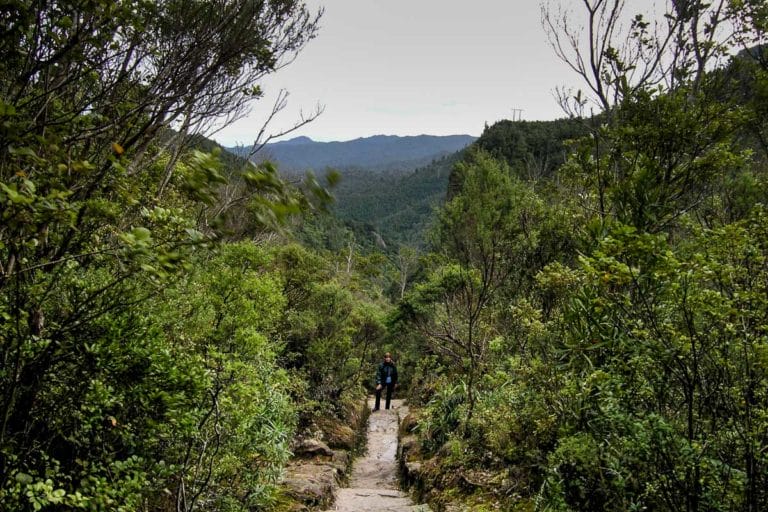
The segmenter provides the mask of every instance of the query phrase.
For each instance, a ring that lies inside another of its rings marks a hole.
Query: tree
[[[551,461],[558,476],[551,480],[569,507],[580,510],[610,507],[644,506],[664,510],[758,510],[765,506],[763,459],[755,455],[767,442],[756,423],[764,420],[767,367],[761,360],[764,310],[760,296],[761,262],[765,257],[765,212],[758,206],[746,220],[713,230],[701,230],[677,247],[670,245],[666,236],[641,233],[630,227],[618,227],[605,237],[592,255],[582,257],[578,286],[567,309],[560,369],[573,381],[577,395],[562,440]]]
[[[578,17],[558,0],[542,1],[542,25],[556,54],[583,80],[591,97],[578,91],[575,96],[570,96],[570,91],[561,90],[559,96],[563,108],[569,113],[582,117],[587,103],[592,102],[602,112],[607,113],[638,92],[658,88],[673,90],[693,83],[695,89],[707,71],[724,57],[733,40],[726,23],[732,18],[728,0],[705,2],[701,0],[688,0],[668,2],[664,13],[653,13],[650,19],[641,13],[627,15],[625,0],[583,0],[582,5],[585,21],[583,26],[574,20]]]
[[[749,105],[739,103],[730,71],[712,69],[727,55],[735,40],[725,29],[737,18],[726,2],[671,2],[662,29],[649,34],[650,25],[637,16],[623,39],[617,38],[623,2],[584,2],[589,17],[587,49],[571,43],[573,66],[587,82],[602,111],[593,118],[592,136],[576,146],[574,157],[559,171],[565,182],[576,177],[586,216],[597,220],[586,225],[594,236],[595,248],[581,257],[580,284],[565,309],[563,358],[571,373],[562,391],[564,397],[576,390],[570,423],[550,459],[552,475],[545,489],[552,504],[578,510],[644,507],[673,510],[760,509],[764,497],[756,490],[762,480],[755,472],[754,447],[764,445],[764,437],[748,435],[754,416],[755,376],[764,374],[764,366],[755,360],[761,304],[735,306],[729,301],[750,296],[754,285],[742,272],[762,259],[761,208],[739,210],[746,218],[726,226],[740,216],[724,210],[748,161],[738,144],[750,118]],[[645,48],[654,59],[643,58]]]
[[[514,273],[517,279],[525,272],[526,258],[537,243],[537,227],[543,213],[541,203],[529,188],[514,177],[508,167],[481,150],[477,150],[455,168],[455,182],[459,184],[459,192],[448,201],[440,212],[436,236],[438,246],[443,251],[440,260],[444,263],[432,271],[426,283],[417,285],[401,304],[401,312],[431,343],[435,351],[448,357],[467,379],[469,422],[474,406],[477,381],[486,363],[489,342],[494,335],[491,319],[492,305],[503,286],[515,286],[509,282]]]
[[[22,510],[60,502],[75,506],[90,499],[132,508],[143,491],[137,462],[121,444],[125,439],[104,428],[110,403],[92,398],[91,393],[123,393],[119,378],[93,390],[87,383],[121,375],[110,364],[135,351],[141,338],[162,354],[163,343],[147,325],[130,326],[131,311],[148,300],[188,267],[193,250],[210,241],[216,226],[202,234],[195,219],[201,204],[212,203],[225,179],[215,156],[188,152],[189,135],[209,129],[214,120],[236,118],[260,92],[256,81],[289,62],[316,33],[319,14],[311,15],[302,1],[136,1],[94,2],[15,3],[2,9],[3,31],[0,40],[0,313],[0,499],[23,498],[10,502]],[[54,414],[60,407],[88,412],[85,422],[93,436],[78,440],[79,427]],[[242,178],[251,182],[252,194],[275,193],[284,185],[255,174]],[[152,414],[144,396],[132,414],[141,417]],[[186,373],[181,371],[178,381],[168,379],[182,395]],[[27,501],[20,489],[38,488]],[[49,480],[62,488],[47,489]]]
[[[359,289],[353,294],[354,286],[349,282],[359,276],[347,274],[345,269],[334,268],[333,256],[328,255],[324,258],[298,245],[292,244],[276,249],[273,264],[281,270],[287,302],[281,325],[281,334],[284,346],[280,364],[303,380],[307,390],[297,398],[300,410],[299,429],[310,428],[316,415],[334,416],[342,414],[348,398],[358,399],[363,379],[368,377],[366,362],[383,337],[382,312],[379,306],[364,300],[365,294]],[[361,287],[367,292],[370,286]]]
[[[399,290],[399,298],[403,299],[409,282],[418,268],[418,261],[419,255],[415,248],[404,245],[399,247],[397,255],[394,258],[394,264],[397,271],[397,283]]]
[[[183,402],[166,421],[171,424],[158,428],[146,427],[146,444],[155,450],[140,455],[166,461],[169,475],[156,475],[150,486],[152,499],[162,501],[163,489],[171,490],[176,511],[247,509],[270,502],[289,454],[289,443],[296,426],[296,411],[288,392],[294,384],[277,364],[280,321],[286,305],[286,298],[282,292],[282,277],[277,271],[268,271],[269,257],[267,249],[248,242],[224,245],[219,252],[203,259],[188,276],[142,307],[168,340],[166,348],[182,363],[176,372],[187,372],[198,393],[177,393],[174,399]],[[131,418],[123,412],[120,420],[140,424],[141,418]],[[164,388],[143,390],[150,397]],[[135,393],[136,400],[147,399],[141,393]],[[145,447],[137,442],[136,452]]]

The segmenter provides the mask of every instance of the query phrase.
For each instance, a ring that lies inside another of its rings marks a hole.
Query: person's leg
[[[374,411],[379,410],[380,406],[380,402],[382,391],[382,389],[377,389],[375,392],[375,402]]]
[[[385,387],[387,387],[386,399],[385,406],[386,409],[390,409],[390,403],[394,387],[394,385],[393,384],[389,384]]]

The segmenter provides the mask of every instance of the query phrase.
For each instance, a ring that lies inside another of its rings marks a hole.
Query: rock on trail
[[[402,400],[393,400],[391,410],[382,409],[371,414],[368,424],[367,454],[356,460],[353,465],[349,486],[339,490],[334,508],[330,512],[430,512],[428,505],[415,505],[406,494],[398,490],[396,457],[397,449],[397,436],[400,414],[404,415],[408,412]],[[374,402],[368,401],[371,408]]]

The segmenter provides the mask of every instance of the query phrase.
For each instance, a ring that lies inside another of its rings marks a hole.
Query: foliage
[[[206,272],[166,289],[161,300],[141,298],[142,290],[123,287],[120,292],[136,299],[132,308],[99,314],[98,319],[77,331],[83,343],[68,346],[68,352],[60,355],[43,382],[28,416],[39,440],[24,452],[19,449],[9,457],[11,482],[17,485],[3,489],[2,502],[22,510],[35,504],[31,501],[15,501],[25,494],[20,482],[29,488],[50,479],[67,500],[81,499],[83,506],[90,509],[112,508],[118,504],[126,509],[165,507],[168,489],[183,509],[240,510],[249,504],[265,503],[288,455],[287,446],[294,423],[292,406],[287,402],[287,377],[274,368],[274,347],[266,337],[273,336],[284,301],[278,279],[265,277],[258,271],[263,259],[252,246],[228,247],[223,256],[206,262]],[[84,277],[98,286],[107,277],[99,273]]]
[[[194,428],[169,433],[173,451],[163,458],[173,460],[177,472],[173,477],[177,501],[189,501],[185,508],[193,509],[196,498],[201,509],[222,510],[239,510],[268,503],[289,454],[288,448],[295,426],[295,412],[288,395],[291,384],[286,373],[276,366],[279,322],[286,302],[282,292],[282,280],[279,274],[263,272],[268,260],[264,250],[247,243],[224,246],[220,255],[202,262],[196,275],[165,293],[160,303],[153,305],[152,310],[174,350],[195,354],[198,375],[205,375],[203,393],[190,405],[195,417]]]
[[[588,105],[583,94],[562,98],[571,108],[576,139],[563,145],[570,152],[555,173],[532,173],[525,163],[533,151],[513,122],[488,129],[479,142],[509,162],[519,181],[510,189],[501,178],[488,179],[497,195],[473,184],[471,176],[493,176],[470,155],[453,171],[450,196],[440,213],[441,223],[428,270],[399,304],[399,317],[418,343],[430,344],[424,367],[436,358],[465,377],[465,396],[457,391],[457,380],[423,379],[412,393],[427,404],[419,422],[430,465],[447,476],[431,480],[446,493],[484,493],[507,509],[574,510],[760,510],[765,508],[768,387],[764,300],[766,229],[762,186],[765,176],[763,141],[764,67],[762,46],[745,50],[725,68],[713,69],[737,40],[762,41],[765,10],[760,2],[674,2],[655,27],[641,16],[630,18],[629,32],[620,32],[622,2],[597,0],[580,5],[589,25],[587,46],[581,46],[568,11],[544,10],[558,50],[587,82],[593,104],[602,107],[597,116],[581,117]],[[462,358],[444,357],[453,340],[436,338],[435,333],[452,333],[469,340],[470,325],[483,346],[463,344]],[[481,378],[467,379],[468,353],[483,354]],[[495,474],[491,491],[471,476],[481,470]],[[483,284],[493,291],[489,300],[481,301]],[[730,22],[740,26],[738,34],[724,30]],[[507,268],[503,279],[488,278]],[[467,320],[474,305],[476,324]]]
[[[275,484],[288,458],[291,438],[317,431],[319,415],[344,415],[347,403],[362,397],[382,349],[395,351],[413,404],[424,404],[418,428],[430,470],[451,473],[436,482],[514,510],[762,510],[768,507],[768,318],[768,214],[765,209],[765,56],[762,46],[746,49],[725,68],[713,69],[737,43],[763,43],[766,14],[761,2],[674,2],[657,28],[640,16],[631,18],[629,33],[619,34],[620,2],[584,1],[591,28],[583,58],[572,61],[602,111],[598,115],[548,123],[500,123],[487,129],[476,147],[400,179],[401,191],[389,197],[361,193],[342,208],[368,209],[370,224],[343,226],[323,216],[294,228],[314,250],[286,241],[276,227],[303,210],[323,211],[330,195],[312,175],[299,190],[286,185],[269,162],[257,166],[190,149],[195,134],[220,115],[237,117],[246,100],[261,95],[253,80],[278,68],[315,35],[316,21],[300,1],[273,2],[149,2],[16,4],[3,11],[8,29],[0,36],[0,218],[0,505],[12,510],[258,510],[275,505]],[[431,254],[421,255],[401,242],[418,245],[432,201],[439,201],[448,180],[451,187],[433,225]],[[582,50],[569,22],[555,42],[561,55]],[[579,93],[563,99],[577,115],[588,105]],[[348,182],[350,195],[370,181]],[[544,10],[551,30],[561,20]],[[400,300],[390,314],[386,296]]]
[[[535,181],[552,176],[553,172],[564,163],[567,156],[567,141],[579,138],[587,132],[584,123],[576,119],[563,119],[552,121],[516,121],[502,120],[486,128],[475,144],[495,157],[506,162],[521,179]]]
[[[339,417],[344,413],[345,399],[351,396],[360,397],[363,385],[373,373],[374,350],[378,350],[384,335],[382,307],[361,294],[353,295],[351,283],[344,283],[343,279],[351,277],[349,273],[340,272],[338,276],[329,261],[298,245],[293,244],[275,249],[273,264],[283,278],[283,293],[288,300],[281,319],[281,336],[285,344],[280,363],[304,383],[296,397],[300,410],[300,429],[310,428],[316,415],[335,415]]]
[[[188,145],[216,119],[235,119],[260,92],[255,81],[282,66],[314,36],[318,21],[301,2],[96,2],[15,3],[4,6],[0,67],[0,445],[0,502],[4,509],[168,510],[243,510],[268,504],[296,421],[287,392],[291,381],[277,366],[276,326],[285,306],[279,276],[260,272],[267,260],[251,246],[230,246],[218,258],[209,253],[214,238],[229,233],[233,209],[250,206],[252,236],[309,204],[266,166],[239,171],[222,167],[217,154],[195,151]],[[241,191],[234,202],[226,189],[232,183]]]
[[[508,167],[478,149],[469,159],[455,167],[456,181],[461,183],[461,192],[450,199],[440,213],[435,238],[444,253],[423,284],[417,285],[401,304],[402,319],[410,323],[431,342],[433,351],[448,358],[450,365],[466,377],[469,417],[474,411],[476,381],[485,368],[490,340],[496,335],[492,323],[492,305],[503,288],[522,284],[519,280],[511,281],[512,276],[520,277],[514,269],[529,262],[538,242],[538,225],[544,215],[539,200],[529,187],[513,176]]]
[[[422,248],[427,244],[427,234],[434,217],[434,211],[445,199],[446,188],[453,164],[458,161],[462,153],[458,152],[432,161],[429,165],[412,170],[392,169],[387,172],[374,172],[368,169],[342,169],[340,182],[334,190],[334,206],[330,209],[333,215],[312,218],[302,223],[297,230],[297,236],[311,247],[335,251],[352,243],[362,254],[383,253],[392,256],[404,245]]]

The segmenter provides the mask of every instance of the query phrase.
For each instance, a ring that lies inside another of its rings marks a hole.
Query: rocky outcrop
[[[293,448],[294,457],[305,458],[314,458],[321,457],[332,458],[334,454],[333,450],[331,450],[327,444],[317,439],[305,439],[297,442]]]
[[[348,424],[338,423],[340,422],[324,419],[318,421],[318,426],[323,434],[323,439],[328,446],[335,449],[341,449],[349,451],[354,450],[359,444],[362,429],[359,424],[360,418],[356,416],[353,425],[357,425],[357,430]]]
[[[314,462],[291,462],[286,469],[286,474],[282,483],[286,489],[285,494],[295,501],[303,505],[305,510],[310,510],[316,508],[324,508],[333,502],[335,492],[338,487],[339,471],[331,465],[321,464]]]
[[[416,430],[418,423],[418,416],[415,412],[410,412],[402,418],[399,428],[398,458],[398,465],[401,484],[404,489],[408,489],[415,493],[417,497],[423,497],[423,465],[422,461],[423,457],[419,440],[416,434]]]
[[[501,480],[504,474],[491,471],[445,465],[445,447],[434,456],[425,459],[418,436],[414,435],[415,429],[410,422],[414,419],[406,417],[401,424],[398,452],[398,463],[401,483],[404,489],[408,490],[417,500],[428,503],[437,512],[465,512],[473,510],[498,510],[501,502],[495,494],[496,490],[509,488],[509,482]]]
[[[348,423],[329,418],[318,420],[316,433],[310,438],[297,439],[292,446],[294,456],[287,466],[282,482],[283,494],[292,502],[289,509],[293,512],[320,510],[327,508],[334,502],[340,486],[346,482],[352,459],[352,455],[364,437],[368,407],[364,404],[357,410],[349,411],[345,419]]]
[[[398,450],[398,462],[401,482],[404,488],[408,489],[419,486],[422,465],[420,447],[417,437],[413,435],[408,435],[400,438]]]

